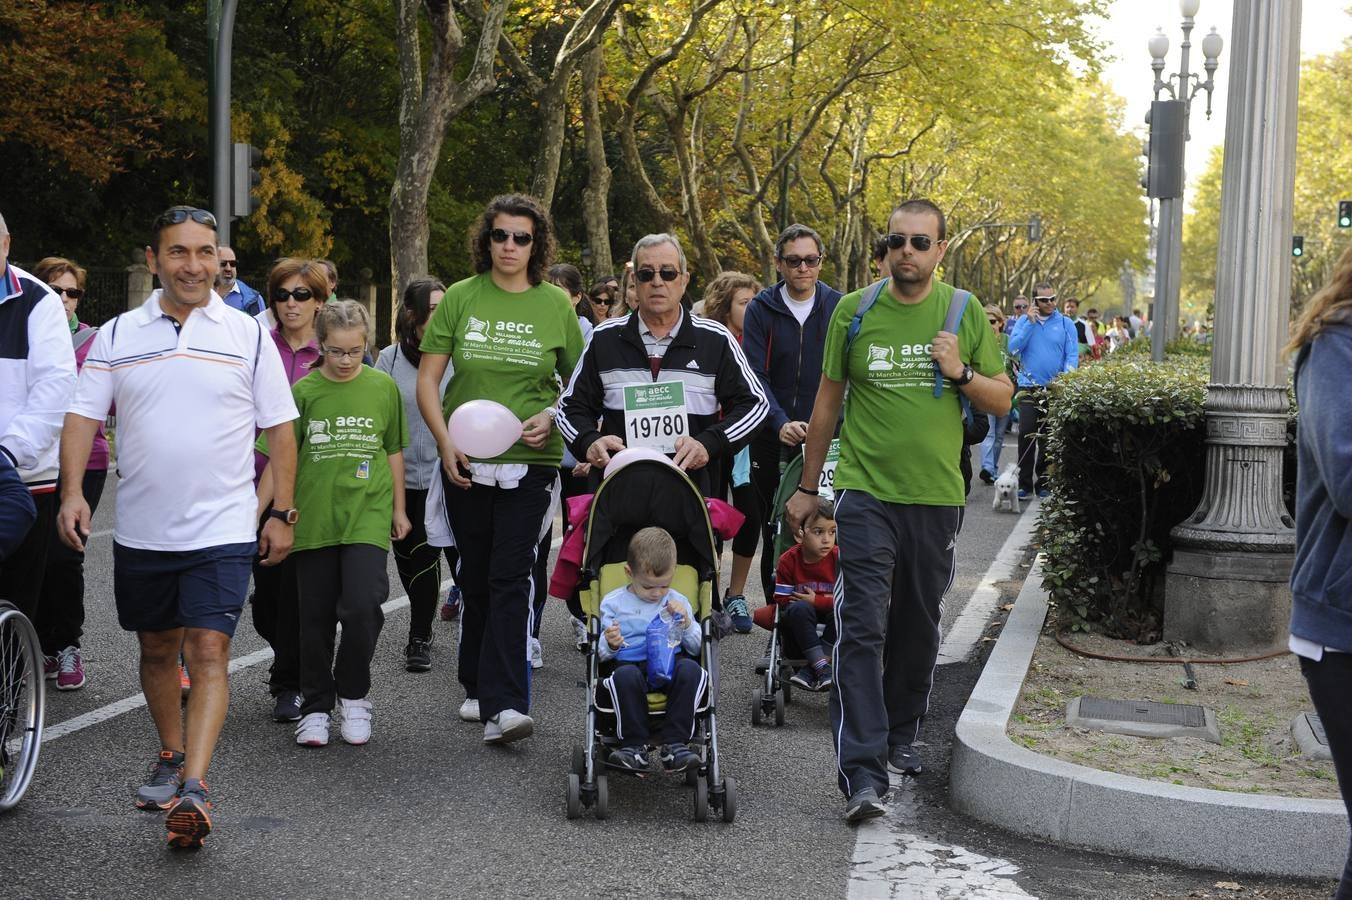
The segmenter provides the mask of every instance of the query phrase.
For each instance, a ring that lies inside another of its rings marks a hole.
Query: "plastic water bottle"
[[[667,641],[668,647],[678,647],[681,643],[683,634],[683,630],[677,625],[677,617],[671,613],[666,604],[664,604],[659,612],[659,616],[666,626],[667,632]]]

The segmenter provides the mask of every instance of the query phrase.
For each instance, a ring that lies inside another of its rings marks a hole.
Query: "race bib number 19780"
[[[675,441],[688,433],[688,420],[684,396],[683,382],[674,381],[624,386],[625,444],[629,447],[648,447],[665,454],[675,453]]]

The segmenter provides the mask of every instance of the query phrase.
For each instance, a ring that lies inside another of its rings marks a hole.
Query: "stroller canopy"
[[[605,564],[625,560],[629,539],[640,529],[651,526],[660,527],[671,534],[677,545],[679,563],[695,566],[701,580],[712,578],[715,571],[715,542],[704,498],[685,473],[664,462],[653,460],[636,460],[620,469],[600,485],[591,504],[583,566],[594,574]]]

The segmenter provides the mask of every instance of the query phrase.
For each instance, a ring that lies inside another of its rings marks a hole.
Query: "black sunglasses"
[[[823,258],[820,254],[810,256],[781,256],[780,259],[787,267],[794,269],[806,266],[808,268],[815,268],[821,264]]]
[[[516,245],[522,247],[530,245],[533,240],[533,235],[527,232],[518,231],[509,233],[505,230],[499,228],[495,228],[490,231],[489,236],[494,243],[505,243],[510,237]]]
[[[59,296],[64,294],[74,300],[78,301],[84,296],[85,292],[83,289],[75,288],[67,288],[51,286],[51,290]]]
[[[272,291],[271,298],[274,303],[284,303],[293,298],[298,302],[305,302],[311,300],[314,295],[312,291],[304,287],[299,287],[291,291],[278,287]]]
[[[885,237],[888,248],[893,250],[903,248],[909,239],[911,247],[917,251],[923,252],[929,250],[934,243],[933,239],[926,235],[920,234],[909,235],[897,233],[889,233]]]
[[[187,206],[172,207],[161,214],[156,221],[155,229],[181,224],[190,219],[195,222],[215,230],[218,228],[216,219],[209,211]]]
[[[647,267],[639,269],[635,272],[635,276],[638,281],[642,283],[647,283],[653,281],[655,277],[660,276],[663,282],[671,283],[675,281],[681,274],[677,268],[670,266],[663,266],[658,269],[648,268]]]

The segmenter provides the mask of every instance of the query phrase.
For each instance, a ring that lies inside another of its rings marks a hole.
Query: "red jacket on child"
[[[819,613],[828,613],[833,609],[835,580],[838,567],[839,547],[835,547],[822,559],[810,564],[804,561],[802,544],[796,544],[780,556],[776,571],[776,584],[792,586],[796,594],[800,586],[814,591],[814,605]],[[773,607],[768,603],[753,614],[753,618],[760,627],[771,628],[773,621]],[[791,602],[793,597],[777,593],[774,599],[781,606]]]

